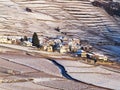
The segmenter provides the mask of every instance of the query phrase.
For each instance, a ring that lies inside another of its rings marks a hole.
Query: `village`
[[[108,57],[105,55],[98,52],[94,52],[93,49],[94,47],[90,45],[88,41],[84,40],[81,40],[77,38],[72,38],[65,36],[48,37],[44,37],[42,36],[38,38],[38,36],[37,36],[39,44],[37,45],[33,45],[33,40],[32,38],[34,37],[20,36],[0,36],[0,43],[5,44],[12,44],[19,45],[27,47],[31,47],[36,48],[37,46],[37,50],[39,50],[49,52],[57,52],[61,54],[67,54],[73,57],[78,57],[78,58],[80,57],[84,59],[85,60],[92,60],[94,61],[94,65],[97,61],[101,61],[104,62],[108,61]],[[36,32],[35,34],[37,35]]]
[[[0,90],[120,90],[120,29],[120,4],[118,4],[119,0],[0,0],[0,47]]]

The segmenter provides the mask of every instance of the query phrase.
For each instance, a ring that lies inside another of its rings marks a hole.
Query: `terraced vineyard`
[[[50,36],[63,35],[65,32],[67,36],[68,36],[80,38],[85,40],[89,40],[90,43],[95,43],[95,44],[101,41],[102,42],[119,42],[119,33],[120,35],[119,28],[119,22],[114,19],[114,18],[110,16],[103,10],[99,8],[92,6],[90,2],[87,0],[61,0],[0,0],[0,8],[1,6],[0,12],[1,10],[0,17],[0,24],[1,28],[0,29],[0,34],[3,35],[30,35],[34,32],[36,32],[39,34],[37,35]],[[55,30],[53,30],[57,27],[60,27],[60,32],[58,32]],[[27,7],[33,11],[31,12],[26,11],[26,7]]]

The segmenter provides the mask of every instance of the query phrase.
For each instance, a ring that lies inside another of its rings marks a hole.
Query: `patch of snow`
[[[0,84],[0,90],[4,89],[2,90],[17,90],[15,89],[20,90],[56,90],[56,89],[48,87],[42,86],[43,85],[38,85],[34,83],[30,82],[20,82],[16,83],[6,83],[8,84],[4,83]],[[2,89],[1,89],[1,88],[2,88]]]
[[[108,88],[116,90],[119,90],[120,89],[119,84],[120,86],[120,74],[112,71],[107,70],[99,66],[94,66],[82,63],[77,61],[73,61],[61,60],[62,61],[58,60],[57,62],[64,66],[64,67],[67,72],[71,77],[80,81],[86,82],[87,83],[94,84],[94,85]]]
[[[36,78],[32,81],[36,83],[46,81],[59,80],[58,78]]]
[[[41,13],[25,13],[27,14],[31,17],[30,18],[38,19],[50,21],[48,20],[53,21],[54,21],[56,20],[52,17],[48,15]]]
[[[42,71],[46,73],[51,74],[57,76],[62,76],[60,73],[59,69],[50,61],[46,59],[42,58],[37,58],[30,56],[28,56],[24,55],[26,56],[22,55],[0,55],[0,57],[5,58],[3,59],[8,59],[10,61],[20,64],[30,67],[37,70]]]

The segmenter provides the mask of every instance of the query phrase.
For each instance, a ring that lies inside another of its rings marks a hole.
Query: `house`
[[[86,58],[87,56],[87,54],[84,50],[81,54],[82,59],[83,58]]]
[[[90,45],[82,45],[81,48],[82,50],[87,51],[91,51],[92,50],[92,46]]]
[[[12,39],[12,44],[20,45],[18,44],[20,44],[20,40],[18,39]]]
[[[73,37],[73,41],[76,45],[80,45],[80,39],[74,38]]]
[[[24,41],[23,44],[25,46],[32,46],[32,43],[28,41]]]
[[[49,45],[55,45],[55,42],[52,40],[50,40],[46,43]]]
[[[53,46],[45,44],[45,45],[42,46],[42,50],[44,51],[53,52]]]
[[[68,41],[69,40],[68,37],[63,37],[63,41]]]
[[[60,53],[66,53],[70,51],[69,48],[69,46],[65,45],[60,48]]]
[[[76,46],[69,46],[70,51],[72,52],[76,52],[78,50]]]
[[[78,57],[78,56],[84,58],[88,57],[87,56],[87,53],[84,51],[80,49],[76,51],[73,56]]]
[[[54,39],[54,43],[60,43],[58,44],[62,43],[61,39]]]
[[[47,41],[47,39],[43,37],[40,37],[39,40],[40,45],[42,45],[46,43]]]
[[[55,43],[55,45],[53,45],[53,50],[54,52],[57,51],[59,52],[60,51],[60,47],[63,46],[59,43]]]
[[[42,50],[47,51],[47,45],[43,45]]]
[[[97,59],[103,61],[108,61],[108,57],[106,56],[101,54],[97,54]]]
[[[12,44],[12,41],[11,40],[7,40],[6,44]]]
[[[11,40],[6,37],[0,37],[0,43],[11,44],[13,42]]]
[[[47,46],[47,51],[49,52],[53,52],[53,47],[51,46]]]
[[[103,61],[108,61],[108,57],[102,54],[98,53],[93,52],[95,53],[90,54],[92,53],[88,53],[88,58],[91,59],[95,59]]]

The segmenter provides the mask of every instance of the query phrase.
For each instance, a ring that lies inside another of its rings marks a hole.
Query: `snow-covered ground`
[[[0,90],[58,90],[53,88],[42,86],[43,85],[38,85],[31,82],[19,82],[17,83],[7,83],[9,84],[4,83],[0,85]]]
[[[102,37],[99,36],[99,33],[103,33],[113,38],[113,37],[112,37],[110,32],[106,30],[106,27],[115,26],[116,24],[115,28],[111,27],[109,31],[114,32],[119,31],[119,25],[118,25],[105,13],[99,9],[94,7],[90,4],[90,2],[82,0],[76,1],[54,0],[36,0],[32,1],[28,0],[0,0],[0,27],[1,27],[0,31],[0,35],[18,35],[22,36],[26,35],[30,35],[34,32],[38,32],[38,35],[49,36],[61,35],[61,33],[54,30],[55,27],[60,26],[62,32],[67,32],[68,36],[70,32],[70,34],[79,38],[86,39],[91,42],[95,43],[101,41]],[[91,65],[84,64],[76,61],[57,61],[64,66],[69,75],[78,80],[97,85],[119,90],[120,82],[119,84],[120,79],[120,75],[117,73],[110,71],[106,70],[99,66],[95,67]],[[26,72],[27,73],[31,71],[37,70],[42,71],[46,73],[58,76],[61,76],[60,70],[50,61],[46,59],[42,58],[34,58],[30,56],[19,55],[1,54],[0,53],[1,61],[1,67],[6,68],[12,70],[20,71],[24,73]],[[14,83],[12,84],[1,84],[0,86],[0,90],[10,90],[8,89],[16,90],[16,88],[19,90],[23,89],[24,90],[54,90],[54,89],[42,87],[28,83]],[[73,90],[86,89],[91,90],[86,85],[83,87],[72,82],[68,83],[64,81],[59,82],[55,81],[51,82],[52,81],[47,81],[43,83],[44,85],[53,86],[56,88],[68,90]],[[22,50],[26,52],[36,52],[44,54],[45,53],[49,54],[50,53],[32,50],[30,49],[31,48],[14,45],[10,45],[0,44],[2,46],[8,47],[10,48]],[[120,49],[109,46],[111,47],[107,47],[106,51],[108,51],[108,53],[112,51],[111,55],[112,54],[117,54],[119,57],[119,50]],[[31,12],[27,12],[24,8],[28,7],[33,11]],[[112,34],[117,36],[114,39],[120,35],[115,33]],[[10,61],[4,61],[4,59],[8,60]],[[62,57],[60,56],[54,56],[57,57]],[[73,33],[73,29],[74,31],[76,33]],[[75,14],[79,14],[80,15],[75,15]],[[93,34],[96,33],[95,35]],[[118,38],[116,39],[119,40]],[[38,77],[40,76],[35,76]]]
[[[100,66],[95,66],[82,63],[78,61],[62,60],[57,60],[57,62],[65,67],[65,69],[71,77],[80,81],[81,81],[95,85],[103,87],[105,87],[113,89],[118,89],[118,90],[120,89],[119,86],[120,74],[118,73],[113,72],[105,69]],[[62,76],[62,73],[59,71],[61,71],[59,67],[55,66],[55,64],[48,60],[43,58],[38,58],[31,56],[22,55],[18,55],[14,54],[15,55],[9,54],[0,54],[0,57],[4,59],[6,59],[13,62],[27,66],[37,70],[42,71],[46,73],[51,74],[57,76]],[[10,45],[0,44],[1,46],[5,46],[11,48],[17,49],[18,47],[21,50],[29,52],[36,52],[41,53],[41,52],[34,50],[31,49],[27,47],[25,47],[14,45]]]
[[[62,74],[60,72],[59,68],[54,64],[50,61],[46,59],[42,58],[39,58],[31,56],[15,54],[1,53],[0,56],[1,60],[0,58],[0,72],[2,71],[3,72],[2,68],[5,68],[5,70],[13,70],[21,72],[23,72],[17,75],[8,74],[4,74],[8,72],[0,73],[0,76],[0,82],[1,80],[3,81],[0,85],[0,90],[10,90],[8,89],[15,90],[29,90],[27,89],[32,90],[63,90],[61,89],[68,90],[79,90],[83,89],[90,90],[105,90],[105,89],[98,87],[90,85],[85,84],[80,82],[76,82],[71,80],[68,80],[62,77],[61,78]],[[74,64],[76,68],[80,66],[79,65],[83,68],[84,67],[91,67],[91,65],[80,64],[76,62],[73,62],[76,64]],[[69,65],[69,62],[66,62],[66,64],[68,67],[72,65],[71,60]],[[25,81],[24,83],[24,80],[29,80],[31,79],[34,81]],[[8,81],[10,83],[2,83]],[[13,83],[9,81],[13,81],[15,83]],[[17,80],[18,82],[15,81]],[[58,77],[59,76],[61,77]]]
[[[12,70],[20,73],[27,73],[32,72],[36,72],[38,70],[35,70],[26,66],[15,63],[8,61],[4,59],[1,59],[0,57],[0,67],[3,68],[8,69],[5,71],[9,73],[10,69],[12,72]]]
[[[69,80],[67,81],[63,80],[58,80],[60,81],[56,80],[56,81],[52,81],[51,83],[51,81],[47,82],[40,82],[37,84],[42,85],[46,85],[47,86],[59,88],[61,90],[82,90],[80,89],[84,90],[88,88],[89,88],[89,90],[91,89],[87,86],[89,85],[81,85],[78,83],[72,82],[74,81],[69,81]]]
[[[119,83],[120,79],[120,74],[113,71],[110,71],[105,69],[100,66],[94,66],[86,64],[84,64],[78,61],[60,60],[56,60],[57,62],[65,67],[65,69],[69,75],[73,78],[78,80],[81,81],[91,84],[98,86],[104,87],[116,90],[119,90],[120,88],[120,81]]]
[[[55,81],[50,82],[52,81],[42,82],[37,83],[37,84],[45,86],[52,87],[56,88],[60,90],[106,90],[106,89],[95,87],[93,87],[83,83],[81,84],[80,82],[76,82],[69,80],[53,80]]]
[[[42,71],[46,73],[47,73],[57,76],[61,76],[61,75],[58,68],[50,61],[46,59],[42,58],[36,58],[31,56],[21,55],[16,55],[4,54],[0,54],[0,58],[3,58],[13,62],[27,66],[37,70]]]
[[[62,75],[60,71],[61,71],[60,68],[58,68],[55,64],[48,60],[43,58],[39,58],[35,57],[22,54],[16,54],[18,53],[14,54],[6,53],[7,54],[3,53],[3,55],[1,52],[0,57],[1,58],[3,59],[0,59],[2,69],[3,68],[5,68],[9,70],[13,70],[21,72],[21,75],[22,73],[24,77],[30,78],[34,79],[34,82],[39,85],[46,86],[47,83],[47,87],[60,88],[58,89],[73,90],[71,89],[75,88],[75,90],[79,90],[80,88],[83,89],[89,88],[89,90],[93,88],[98,88],[95,90],[102,90],[102,87],[101,89],[96,87],[91,87],[91,85],[87,85],[79,82],[79,83],[72,81],[67,82],[66,80],[60,79],[57,77],[55,76],[59,76],[62,77]],[[66,61],[62,60],[64,61],[60,63],[67,65],[65,66],[68,66],[67,71],[71,69],[69,67],[73,66],[75,68],[81,67],[82,68],[86,67],[87,68],[93,67],[94,66],[83,64],[85,63],[79,63],[75,61]],[[7,46],[6,44],[6,47],[17,49],[18,47],[20,51],[21,50],[29,52],[29,49],[31,53],[33,51],[36,51],[34,50],[30,50],[29,48],[15,45],[9,45]],[[12,90],[14,90],[15,87],[11,87],[9,87],[14,89]],[[8,77],[10,79],[15,77]],[[1,85],[0,84],[0,88],[2,88],[3,88],[3,86],[1,87]],[[22,87],[22,85],[21,84],[21,88],[24,88],[26,87]],[[8,84],[4,84],[5,86]],[[0,75],[4,75],[2,74],[0,74]],[[68,87],[72,86],[71,87],[71,88]],[[75,71],[74,68],[73,70]],[[13,85],[12,83],[11,86]],[[74,66],[73,64],[74,62]],[[37,73],[36,71],[37,69]],[[71,70],[70,72],[72,72]],[[82,84],[82,88],[81,86]],[[38,72],[39,71],[41,72]],[[19,87],[19,84],[18,85]],[[77,86],[79,87],[76,87]]]
[[[109,45],[105,45],[100,47],[102,51],[106,52],[109,56],[113,56],[114,58],[112,59],[118,62],[120,62],[120,46],[115,46]],[[110,60],[112,60],[111,57]]]

